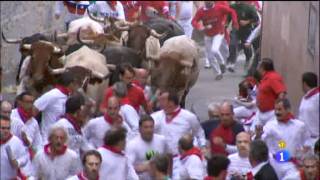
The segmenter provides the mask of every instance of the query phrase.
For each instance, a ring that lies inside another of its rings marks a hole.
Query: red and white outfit
[[[156,134],[153,135],[153,138],[150,143],[143,140],[140,134],[131,140],[130,140],[126,147],[126,153],[128,157],[130,162],[133,166],[141,164],[151,159],[147,159],[149,153],[155,155],[155,153],[163,154],[168,153],[168,149],[165,138],[164,136]],[[151,175],[147,172],[142,173],[138,174],[139,178],[139,179],[150,180],[152,179]]]
[[[226,19],[229,14],[231,14],[233,26],[235,26],[237,30],[239,26],[237,20],[237,15],[235,11],[229,7],[221,3],[219,3],[208,9],[204,7],[200,8],[197,12],[192,20],[192,24],[194,28],[199,30],[201,27],[199,21],[202,21],[204,27],[210,26],[210,28],[206,28],[204,32],[205,32],[205,42],[206,56],[209,60],[211,64],[219,74],[222,74],[218,61],[222,64],[225,65],[225,59],[229,57],[228,48],[225,38],[225,31]],[[223,43],[225,44],[224,48],[223,53],[219,50],[221,49]]]
[[[65,115],[65,104],[68,97],[70,93],[68,89],[62,86],[57,86],[57,88],[55,88],[44,94],[37,99],[35,100],[34,105],[38,110],[42,112],[42,118],[40,127],[43,141],[45,145],[48,141],[48,139],[47,139],[50,128],[64,113]]]
[[[240,153],[235,153],[230,155],[229,154],[228,158],[230,161],[230,165],[228,166],[227,175],[227,180],[230,180],[233,174],[244,175],[246,175],[252,168],[248,157],[242,157],[238,154]]]
[[[74,20],[83,17],[89,5],[89,1],[56,1],[55,6],[55,14],[57,15],[61,15],[64,9],[64,6],[66,6],[67,12],[65,18],[65,23],[69,23]]]
[[[10,163],[7,151],[10,147],[13,156],[12,158],[16,159],[20,168],[27,165],[29,160],[29,157],[25,147],[20,139],[14,135],[10,135],[10,136],[7,140],[1,141],[0,142],[0,155],[1,153],[0,160],[0,165],[1,163],[0,170],[0,179],[3,180],[15,179],[18,175],[18,170],[12,167]]]
[[[280,74],[274,71],[267,71],[263,76],[258,86],[258,90],[257,101],[256,99],[258,109],[257,112],[256,117],[253,122],[251,128],[252,131],[256,130],[255,129],[255,125],[264,125],[269,121],[275,118],[274,106],[276,101],[276,100],[281,93],[286,92],[286,87],[284,83],[283,79]]]
[[[102,179],[106,179],[123,180],[128,179],[133,180],[137,180],[139,179],[133,167],[128,158],[123,152],[118,150],[111,146],[110,146],[105,145],[99,148],[98,147],[98,152],[101,154],[102,158],[101,169],[100,167],[99,175]]]
[[[35,118],[29,115],[26,114],[22,108],[17,108],[12,110],[10,117],[11,121],[11,132],[22,140],[22,135],[20,134],[24,131],[27,137],[27,138],[31,145],[32,150],[36,150],[32,153],[34,153],[38,150],[42,149],[43,146],[42,137],[40,133],[40,129],[38,123]]]
[[[42,150],[38,151],[33,161],[33,165],[34,169],[33,175],[35,179],[58,180],[64,180],[80,172],[81,170],[81,162],[79,156],[74,151],[70,149],[65,146],[63,150],[57,155],[52,158],[51,153],[50,144],[46,144]]]
[[[101,147],[104,143],[103,138],[104,140],[105,133],[112,128],[113,120],[111,117],[106,114],[103,116],[99,117],[89,120],[88,122],[83,129],[84,136],[86,139],[86,141],[90,143],[90,145],[96,148]],[[123,123],[123,128],[124,126],[127,130],[129,134],[131,130],[128,125],[124,122]],[[119,118],[122,118],[120,115]]]
[[[301,149],[306,143],[309,137],[308,132],[304,123],[299,120],[295,119],[290,113],[287,117],[285,122],[281,122],[275,119],[268,122],[266,124],[263,128],[263,133],[261,138],[267,145],[269,149],[270,157],[270,163],[274,168],[280,180],[281,179],[295,179],[299,176],[299,172],[294,163],[295,158],[300,158],[301,154]],[[284,149],[288,151],[292,160],[287,162],[279,162],[272,157],[276,154],[281,150],[279,146],[279,141],[284,141],[286,146]]]
[[[95,3],[90,5],[88,8],[89,12],[92,13],[97,13],[97,16],[100,17],[104,18],[105,17],[112,17],[116,18],[120,20],[125,20],[125,16],[124,11],[122,4],[118,1],[96,1]]]
[[[183,154],[181,154],[180,160],[181,164],[180,171],[180,179],[201,179],[201,180],[205,177],[206,173],[205,163],[204,158],[201,152],[201,150],[195,147],[194,147]]]
[[[308,130],[311,137],[309,143],[313,148],[316,141],[319,137],[319,94],[320,88],[318,87],[317,87],[310,90],[305,94],[301,100],[300,106],[299,109],[299,120],[303,121],[306,125],[307,130]]]
[[[85,176],[83,171],[79,173],[78,174],[71,177],[66,180],[90,180],[86,177]],[[99,176],[98,176],[96,180],[99,180]]]
[[[168,145],[169,151],[174,155],[173,164],[173,179],[179,178],[179,168],[180,164],[178,148],[178,142],[181,137],[187,133],[192,133],[201,147],[206,146],[206,141],[205,137],[204,132],[197,118],[194,114],[187,110],[183,109],[179,107],[173,113],[171,119],[167,118],[166,113],[162,110],[155,112],[151,115],[155,121],[155,132],[165,136]]]
[[[78,155],[80,158],[80,152],[84,152],[94,148],[93,146],[88,143],[83,134],[82,131],[81,127],[76,123],[76,119],[71,115],[67,114],[66,115],[54,124],[54,126],[64,127],[68,135],[68,146],[71,150],[75,151]]]

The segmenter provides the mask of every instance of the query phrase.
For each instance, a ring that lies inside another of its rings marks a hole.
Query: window
[[[314,60],[315,56],[315,50],[316,40],[317,24],[318,20],[317,19],[317,11],[315,5],[310,2],[309,15],[309,19],[308,36],[308,47],[307,47],[309,52],[313,58]]]

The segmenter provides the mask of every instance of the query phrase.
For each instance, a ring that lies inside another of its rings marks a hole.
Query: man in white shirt
[[[120,126],[124,127],[129,131],[131,130],[130,129],[128,125],[124,122],[122,117],[119,113],[120,109],[120,102],[118,98],[114,96],[113,96],[108,99],[107,112],[102,116],[89,120],[89,121],[85,126],[83,131],[84,135],[87,140],[93,147],[97,148],[101,147],[104,143],[104,139],[105,133],[113,127],[120,127]]]
[[[237,178],[241,178],[244,176],[251,170],[251,166],[249,160],[249,145],[251,141],[251,139],[250,134],[249,134],[246,132],[240,132],[236,137],[236,144],[238,152],[230,155],[228,157],[229,161],[230,159],[230,164],[228,168],[228,172],[227,179]]]
[[[302,85],[305,95],[302,97],[299,109],[299,120],[303,121],[306,125],[306,127],[310,135],[310,141],[308,142],[310,146],[314,147],[315,142],[316,142],[319,137],[319,95],[320,89],[318,86],[318,79],[316,74],[311,72],[307,72],[302,75]]]
[[[104,145],[98,149],[98,150],[102,157],[102,162],[100,170],[99,175],[101,179],[112,179],[116,180],[117,179],[122,180],[122,179],[138,180],[139,179],[132,165],[127,156],[123,152],[125,148],[126,142],[126,129],[122,127],[117,128],[113,128],[108,131],[105,135],[104,140]]]
[[[34,98],[30,92],[24,92],[19,95],[18,95],[16,99],[18,104],[17,108],[13,110],[10,117],[11,121],[11,132],[16,136],[20,138],[20,139],[24,144],[26,148],[27,149],[28,149],[30,154],[30,158],[32,159],[34,154],[39,150],[41,149],[43,145],[42,142],[42,138],[40,133],[40,129],[38,123],[34,117],[32,115],[32,110]]]
[[[66,102],[66,114],[59,121],[55,123],[55,126],[60,126],[65,128],[67,132],[69,138],[68,143],[68,147],[72,150],[73,150],[77,153],[79,157],[86,151],[93,149],[93,146],[89,146],[89,144],[86,140],[83,135],[82,128],[85,122],[84,108],[85,100],[83,96],[79,94],[71,96],[70,96]]]
[[[152,117],[148,115],[143,115],[139,122],[139,130],[140,134],[138,135],[129,142],[126,148],[126,152],[130,161],[133,165],[137,174],[138,174],[139,178],[145,180],[152,179],[149,171],[150,165],[149,163],[152,157],[156,154],[166,154],[168,150],[167,149],[166,141],[164,136],[156,134],[154,134],[154,121]]]
[[[55,6],[55,18],[58,19],[59,19],[65,6],[67,8],[67,12],[65,18],[66,30],[68,30],[69,24],[72,21],[81,18],[85,14],[86,10],[90,3],[88,2],[90,1],[56,1]]]
[[[68,138],[68,135],[65,129],[61,127],[52,126],[49,133],[49,144],[45,145],[42,150],[38,151],[33,161],[33,166],[34,170],[33,175],[35,179],[58,180],[64,180],[69,177],[80,172],[80,160],[78,155],[72,150],[68,148],[65,144]]]
[[[299,172],[296,166],[297,159],[301,158],[302,153],[306,153],[309,148],[307,144],[307,140],[309,139],[309,135],[305,125],[303,122],[296,119],[293,116],[290,112],[290,103],[288,99],[284,98],[285,99],[278,99],[275,104],[275,112],[276,118],[268,122],[263,128],[263,133],[257,129],[256,134],[258,139],[261,135],[261,138],[267,145],[270,151],[270,155],[274,158],[271,158],[271,163],[275,168],[277,174],[280,179],[293,179],[298,178]],[[285,151],[289,153],[289,158],[287,159],[283,157],[281,158],[277,158],[282,151]]]
[[[191,133],[195,137],[201,148],[205,148],[206,141],[203,129],[201,127],[200,123],[195,115],[189,111],[179,107],[179,99],[176,93],[173,92],[163,91],[159,98],[160,106],[164,109],[154,113],[151,115],[156,122],[155,127],[156,132],[160,134],[165,136],[169,149],[169,150],[173,157],[173,179],[177,179],[179,176],[179,168],[180,164],[178,148],[178,141],[183,135],[187,133]]]
[[[96,16],[104,18],[107,17],[111,17],[115,18],[119,20],[125,20],[124,8],[123,8],[122,4],[118,1],[96,1],[96,2],[88,7],[88,13],[92,13],[97,15]]]
[[[102,158],[99,152],[95,150],[90,150],[84,153],[82,160],[83,170],[84,171],[82,171],[76,175],[69,178],[66,180],[99,180],[99,171],[101,166]]]
[[[182,136],[179,140],[178,144],[179,144],[180,159],[181,165],[179,175],[180,175],[180,179],[196,179],[201,180],[204,178],[205,174],[205,170],[204,157],[201,152],[202,151],[198,148],[193,146],[193,138],[191,134],[187,134]]]
[[[34,118],[40,111],[42,112],[41,119],[41,123],[40,127],[42,136],[44,142],[46,142],[48,138],[47,134],[51,126],[64,114],[65,114],[65,103],[68,97],[72,92],[76,90],[78,86],[75,82],[75,79],[74,74],[72,74],[69,70],[61,75],[60,83],[53,89],[47,92],[34,101]]]
[[[28,164],[29,159],[28,154],[21,140],[10,132],[10,121],[9,117],[1,115],[0,116],[0,155],[1,153],[0,160],[0,165],[1,163],[0,170],[0,179],[2,180],[13,179],[17,178],[19,169]]]

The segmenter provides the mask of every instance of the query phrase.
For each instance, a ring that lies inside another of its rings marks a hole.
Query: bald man
[[[229,154],[228,158],[230,161],[231,162],[228,168],[228,171],[227,180],[234,178],[236,179],[244,177],[250,170],[252,168],[249,161],[249,145],[251,141],[250,134],[249,134],[246,132],[240,132],[236,137],[236,144],[238,152],[230,155]]]
[[[179,152],[181,156],[180,159],[181,164],[179,173],[180,177],[180,179],[203,179],[205,175],[205,171],[204,158],[199,148],[193,146],[193,136],[190,134],[185,134],[180,138],[178,142],[179,146]]]
[[[12,110],[12,106],[10,102],[6,101],[2,101],[1,104],[1,115],[4,115],[10,117],[11,112]]]
[[[122,117],[119,113],[120,109],[120,102],[119,98],[113,96],[108,99],[107,108],[107,109],[104,115],[90,120],[89,121],[85,126],[84,129],[84,135],[86,139],[93,147],[97,148],[102,146],[104,141],[103,141],[105,133],[110,129],[113,127],[120,127],[120,126],[124,127],[129,131],[130,129],[128,125],[124,122]]]
[[[226,101],[227,102],[223,102],[220,108],[220,121],[219,123],[213,130],[210,134],[211,150],[212,154],[221,154],[228,155],[237,152],[236,145],[235,147],[236,139],[236,135],[239,133],[244,131],[244,130],[243,126],[234,120],[234,114],[233,107],[231,103]]]

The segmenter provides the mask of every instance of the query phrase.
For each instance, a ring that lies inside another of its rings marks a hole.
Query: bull
[[[166,90],[172,90],[178,93],[182,108],[185,106],[185,100],[188,93],[191,88],[196,82],[198,78],[199,74],[199,62],[200,56],[199,52],[200,50],[196,42],[184,35],[173,37],[164,42],[164,44],[161,48],[160,53],[160,59],[158,60],[152,61],[151,76],[151,84],[155,89]]]

